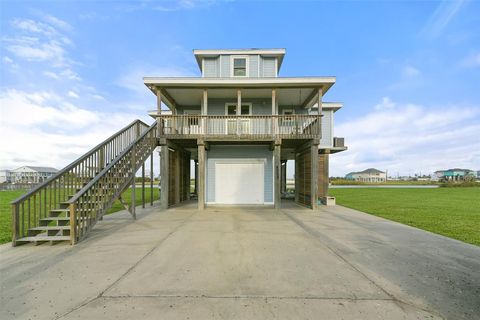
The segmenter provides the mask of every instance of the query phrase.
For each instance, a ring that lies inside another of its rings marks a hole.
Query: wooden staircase
[[[149,127],[139,119],[127,126],[60,171],[52,177],[23,196],[12,202],[13,233],[12,238],[12,245],[31,243],[37,244],[46,243],[52,244],[68,240],[72,245],[83,239],[95,224],[130,185],[134,180],[135,174],[139,168],[144,166],[145,161],[151,156],[157,144],[155,132],[156,122]]]

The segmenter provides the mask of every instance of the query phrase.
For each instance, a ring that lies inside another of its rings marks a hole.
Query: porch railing
[[[316,115],[260,115],[236,116],[210,115],[206,116],[198,115],[159,115],[157,117],[161,123],[161,134],[165,135],[171,138],[185,138],[189,136],[197,137],[240,138],[264,139],[277,138],[300,138],[305,139],[316,138],[320,138],[321,128],[320,116]]]

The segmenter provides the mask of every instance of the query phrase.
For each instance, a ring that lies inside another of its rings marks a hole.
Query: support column
[[[310,148],[311,158],[311,178],[310,176],[311,184],[311,193],[310,191],[311,197],[310,195],[311,201],[311,206],[312,210],[316,210],[317,208],[318,200],[317,196],[318,192],[318,149],[319,141],[318,139],[314,139],[312,143]]]
[[[169,166],[169,151],[167,145],[161,145],[160,158],[160,184],[161,188],[160,199],[160,205],[161,209],[167,209],[169,204],[168,202],[169,186],[169,174],[168,170]]]
[[[142,177],[142,208],[145,208],[145,163],[142,163],[141,171]]]
[[[150,205],[153,206],[154,196],[154,180],[153,163],[153,151],[150,156]]]
[[[273,159],[274,163],[274,205],[275,209],[280,209],[281,207],[281,163],[280,159],[281,155],[281,140],[276,140],[275,142]]]
[[[327,195],[328,197],[329,177],[329,155],[327,150],[325,150],[324,153],[318,155],[318,198],[320,199],[324,199]]]
[[[299,197],[300,183],[299,185],[300,180],[300,176],[299,167],[300,169],[299,159],[297,151],[295,151],[295,168],[294,177],[295,195],[295,202],[298,203],[299,203]]]
[[[276,100],[276,90],[274,89],[272,89],[272,96],[271,100],[272,104],[272,114],[273,116],[278,115],[277,105]],[[276,117],[272,117],[272,122],[271,124],[272,128],[272,132],[271,132],[274,138],[275,138],[278,133],[279,133],[277,129],[278,127],[278,118]]]
[[[199,139],[197,140],[198,150],[198,210],[204,210],[205,204],[205,160],[205,144],[203,140]]]
[[[182,178],[181,175],[181,163],[182,165],[181,157],[183,157],[183,152],[180,148],[175,151],[174,163],[175,173],[175,204],[181,203],[180,202],[182,197],[181,196],[182,189],[181,184],[183,184]]]
[[[241,115],[241,111],[242,99],[241,90],[237,90],[237,100],[236,117],[237,115],[236,124],[236,134],[239,135],[240,135],[240,125],[239,116]]]
[[[194,160],[194,173],[195,181],[194,188],[194,192],[198,197],[198,160]]]
[[[201,128],[202,131],[203,129],[203,134],[207,134],[208,132],[208,118],[206,117],[208,114],[208,90],[206,89],[203,90],[203,95],[201,103],[201,111],[202,121],[200,122]]]
[[[136,184],[136,179],[135,181],[136,175],[136,145],[133,145],[132,156],[131,163],[132,167],[133,175],[131,190],[131,213],[134,220],[136,219],[136,188],[135,190]],[[139,135],[138,132],[138,125],[137,128],[137,136]]]
[[[281,164],[281,191],[282,193],[286,193],[287,189],[287,181],[286,177],[287,171],[287,160],[283,160]]]

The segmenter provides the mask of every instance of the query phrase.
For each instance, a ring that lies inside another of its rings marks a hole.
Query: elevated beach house
[[[189,198],[189,171],[185,163],[194,158],[199,210],[207,205],[272,205],[279,209],[281,202],[281,195],[286,189],[286,164],[288,160],[295,160],[295,170],[296,202],[316,209],[318,197],[325,197],[328,186],[328,154],[344,150],[343,139],[333,138],[333,125],[334,113],[341,108],[341,104],[323,102],[323,97],[335,82],[335,77],[278,77],[285,53],[285,49],[243,49],[239,50],[194,50],[194,55],[201,72],[201,77],[189,78],[157,77],[144,77],[144,83],[158,98],[158,109],[150,114],[158,120],[161,151],[162,193],[161,203],[164,208]],[[168,109],[166,113],[161,107],[162,101]]]
[[[287,162],[294,160],[294,166],[290,166],[295,180],[295,203],[316,209],[319,198],[327,197],[329,154],[345,150],[343,139],[333,137],[334,114],[343,106],[339,103],[324,102],[323,97],[335,83],[335,77],[280,77],[279,73],[285,56],[285,49],[241,49],[237,50],[194,50],[194,55],[201,72],[201,77],[144,77],[144,83],[156,97],[157,109],[148,113],[156,120],[150,126],[139,120],[133,122],[54,175],[46,181],[12,203],[13,233],[13,245],[26,242],[69,241],[73,244],[83,239],[117,199],[123,202],[121,195],[128,188],[135,189],[134,176],[139,171],[143,176],[149,159],[150,185],[149,191],[153,200],[153,152],[160,152],[160,207],[167,208],[187,200],[198,199],[198,209],[218,205],[253,205],[280,208],[282,195],[286,190]],[[145,181],[142,186],[142,205],[145,205]],[[195,187],[192,198],[191,177],[195,177]],[[135,219],[135,206],[127,206]],[[131,192],[131,203],[135,203],[135,192]]]

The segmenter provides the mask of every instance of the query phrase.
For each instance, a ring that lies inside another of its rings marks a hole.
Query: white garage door
[[[246,162],[235,163],[217,162],[215,165],[215,202],[221,204],[264,204],[264,163],[259,161]]]

